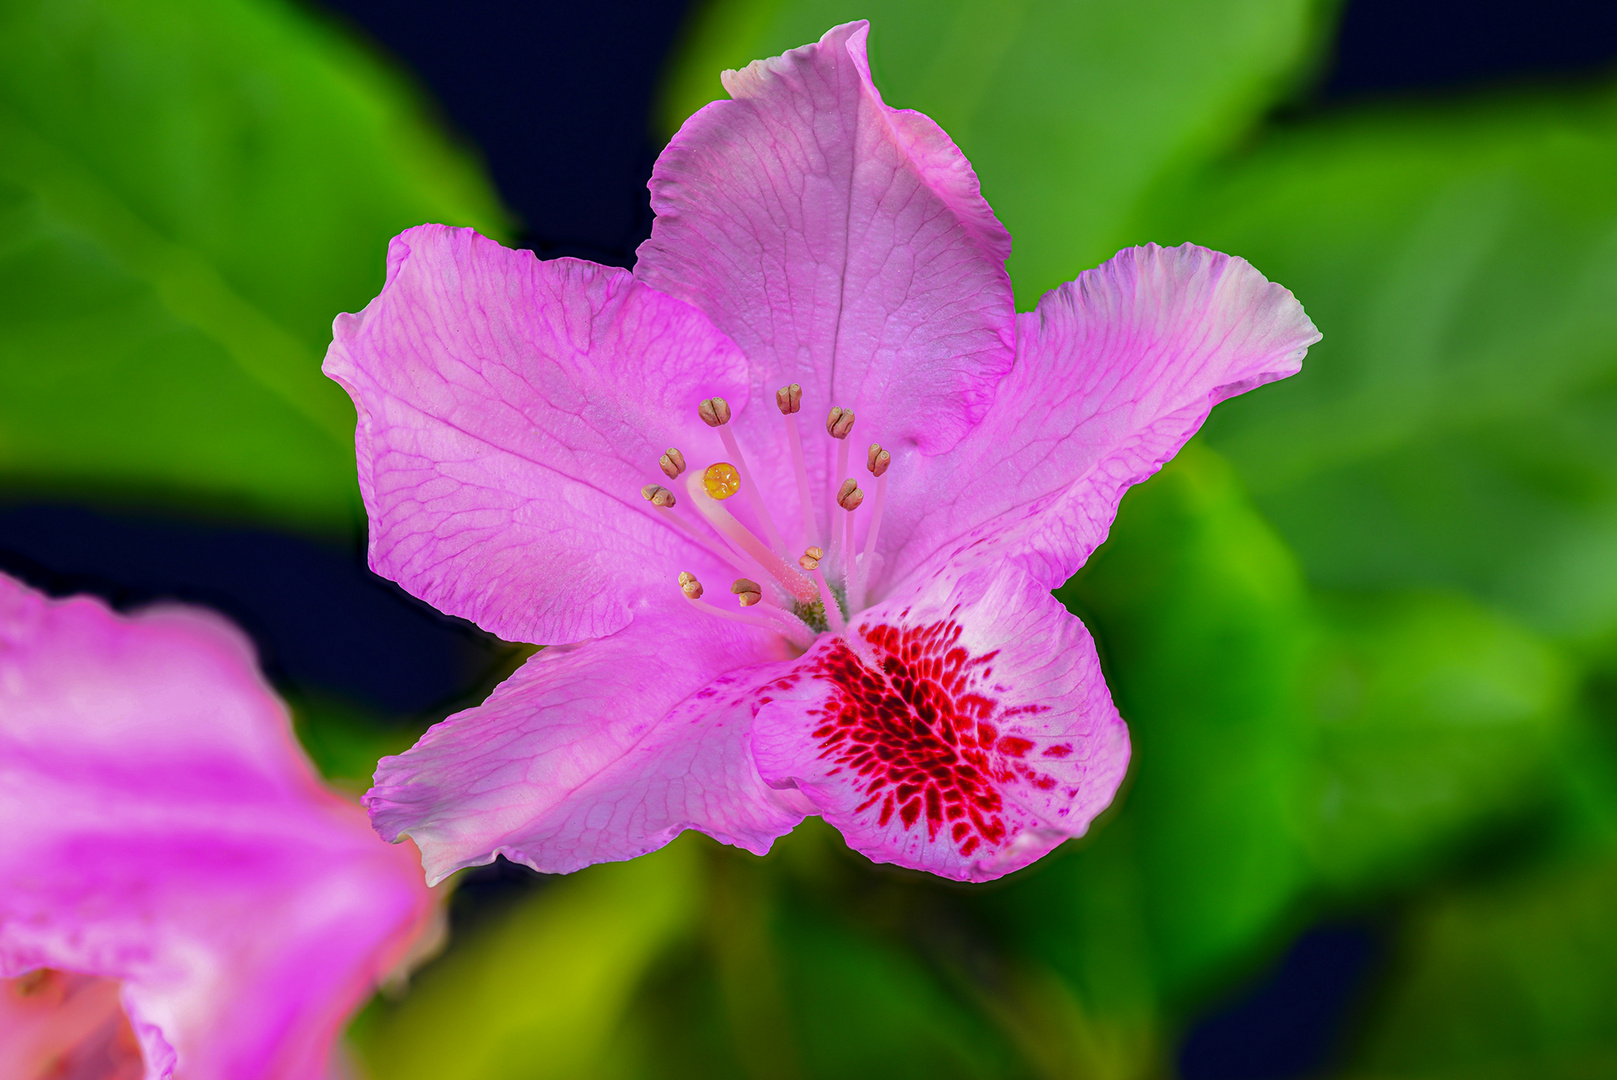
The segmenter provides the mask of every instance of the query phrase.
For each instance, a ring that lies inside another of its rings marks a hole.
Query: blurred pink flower
[[[327,1075],[333,1043],[348,1015],[402,959],[428,927],[433,908],[412,850],[378,843],[360,809],[322,787],[292,736],[285,711],[257,672],[251,646],[237,630],[206,612],[173,608],[120,617],[92,598],[52,601],[0,574],[0,1077],[17,1078],[183,1077],[187,1080],[310,1080]]]
[[[510,640],[549,644],[480,706],[447,719],[402,756],[383,759],[365,803],[384,838],[414,837],[431,880],[502,854],[549,872],[645,853],[689,827],[760,853],[807,814],[821,814],[869,857],[968,881],[998,877],[1081,832],[1113,796],[1127,766],[1128,742],[1085,627],[1050,596],[1104,537],[1123,492],[1171,458],[1218,400],[1295,372],[1317,333],[1291,295],[1242,261],[1196,247],[1129,249],[1017,316],[1004,263],[1011,246],[962,154],[924,114],[885,107],[868,74],[863,22],[834,28],[818,43],[724,76],[731,97],[696,113],[661,155],[650,184],[656,221],[633,273],[569,259],[542,262],[466,231],[422,225],[392,242],[384,291],[361,314],[339,316],[325,368],[355,399],[360,486],[371,518],[370,565],[428,602]],[[712,602],[733,579],[741,607]]]

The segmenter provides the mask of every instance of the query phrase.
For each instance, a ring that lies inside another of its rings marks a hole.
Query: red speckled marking
[[[1022,760],[1036,744],[1024,737],[1000,734],[1000,723],[1008,717],[1046,711],[1041,705],[1002,709],[994,694],[1002,690],[988,681],[997,651],[975,657],[958,644],[962,628],[950,618],[923,626],[899,627],[883,624],[860,631],[875,653],[879,665],[873,669],[840,638],[814,661],[814,672],[834,687],[828,701],[817,713],[821,722],[814,735],[825,758],[858,774],[857,789],[866,796],[854,813],[873,812],[884,827],[896,816],[907,831],[924,820],[930,842],[945,828],[963,856],[970,856],[982,846],[996,847],[1008,839],[1000,787],[1019,776],[1042,791],[1054,787],[1055,779],[1033,771]]]

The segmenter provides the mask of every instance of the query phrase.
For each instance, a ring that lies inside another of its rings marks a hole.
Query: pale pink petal
[[[656,463],[672,445],[704,464],[725,456],[719,438],[696,417],[702,398],[725,395],[738,410],[746,405],[746,362],[700,312],[638,284],[627,272],[569,259],[540,262],[530,252],[507,249],[466,229],[420,226],[393,240],[385,289],[361,314],[339,316],[323,370],[349,390],[360,416],[356,438],[360,485],[370,519],[370,566],[441,610],[470,619],[508,640],[545,643],[574,641],[610,633],[627,624],[635,599],[648,589],[668,587],[692,545],[660,522],[639,494],[644,484],[669,482]]]
[[[774,785],[795,785],[854,848],[872,858],[960,880],[987,881],[1032,862],[1069,836],[1081,835],[1118,790],[1130,757],[1127,731],[1110,699],[1088,630],[1042,587],[1014,565],[945,566],[925,576],[919,593],[889,600],[859,615],[845,637],[824,637],[787,678],[778,680],[757,717],[754,750],[761,774]]]
[[[692,117],[664,150],[651,179],[654,231],[640,249],[635,276],[704,310],[752,362],[753,398],[762,407],[777,386],[802,383],[806,421],[820,424],[833,404],[857,410],[860,440],[910,441],[935,454],[956,443],[983,414],[1014,355],[1014,301],[1004,266],[1011,240],[983,199],[970,164],[937,125],[923,114],[887,107],[871,82],[865,52],[868,24],[859,21],[830,30],[819,42],[723,76],[732,100],[711,103]],[[829,448],[819,440],[809,467],[816,480],[825,478]]]
[[[789,657],[777,636],[705,615],[681,598],[676,608],[645,611],[623,630],[605,639],[542,650],[480,705],[437,724],[405,755],[383,758],[365,802],[378,832],[389,840],[407,834],[420,846],[429,881],[502,855],[546,872],[568,872],[596,862],[626,859],[660,848],[687,828],[760,853],[801,819],[800,798],[765,785],[751,761],[750,734],[754,698]]]
[[[167,1077],[171,1068],[188,1080],[292,1080],[319,1075],[342,1023],[422,931],[432,907],[413,852],[377,842],[360,809],[322,788],[291,735],[287,716],[253,666],[251,648],[238,632],[205,613],[171,609],[125,619],[93,600],[51,601],[0,575],[0,978],[47,968],[120,981],[125,1011],[144,1049],[148,1078]]]
[[[1128,250],[1046,295],[1033,313],[1019,316],[1017,360],[982,424],[950,454],[929,459],[913,452],[899,456],[888,475],[891,495],[881,535],[885,564],[875,596],[935,558],[970,547],[986,558],[1014,557],[1047,588],[1064,582],[1105,537],[1124,491],[1161,468],[1202,424],[1213,404],[1298,370],[1307,348],[1321,337],[1290,292],[1270,282],[1244,260],[1190,245],[1167,249],[1151,245]]]

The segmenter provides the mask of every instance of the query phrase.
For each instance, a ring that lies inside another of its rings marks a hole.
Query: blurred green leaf
[[[1322,611],[1329,632],[1310,663],[1302,689],[1302,704],[1312,721],[1313,744],[1297,795],[1297,823],[1314,870],[1330,888],[1349,891],[1411,881],[1433,869],[1432,855],[1496,819],[1502,821],[1543,804],[1552,794],[1555,760],[1573,702],[1573,680],[1565,658],[1524,628],[1455,595],[1408,594],[1331,599]]]
[[[1422,904],[1407,920],[1385,994],[1373,1010],[1356,1059],[1344,1075],[1372,1080],[1506,1080],[1527,1076],[1547,1080],[1597,1080],[1617,1073],[1617,853],[1544,868],[1531,875],[1447,892]]]
[[[1298,552],[1314,582],[1352,588],[1459,587],[1547,632],[1586,648],[1617,642],[1617,345],[1617,94],[1606,90],[1359,111],[1279,128],[1254,150],[1202,177],[1180,203],[1164,199],[1156,235],[1166,241],[1190,239],[1244,255],[1268,275],[1294,290],[1324,334],[1298,376],[1222,405],[1207,428],[1207,439],[1237,466],[1261,508]]]
[[[1146,190],[1231,145],[1301,72],[1334,4],[1317,0],[1144,0],[1126,4],[1096,0],[874,0],[713,0],[697,10],[667,78],[661,112],[667,134],[698,108],[721,95],[719,72],[817,40],[832,25],[863,17],[872,22],[870,51],[878,85],[889,103],[928,112],[956,140],[976,167],[987,197],[1016,240],[1010,267],[1020,301],[1029,306],[1042,293],[1140,239],[1130,222]]]
[[[20,0],[0,7],[0,491],[44,490],[118,500],[178,500],[325,529],[351,527],[357,516],[350,405],[318,371],[335,313],[362,307],[381,286],[388,237],[426,219],[473,225],[498,235],[506,221],[491,190],[469,159],[435,132],[411,87],[333,29],[276,0]]]
[[[419,973],[402,1001],[372,1011],[354,1033],[359,1052],[375,1080],[506,1080],[595,1077],[634,990],[659,955],[681,936],[693,932],[702,896],[697,837],[689,837],[633,861],[595,866],[550,883],[498,919],[455,942],[452,950]]]

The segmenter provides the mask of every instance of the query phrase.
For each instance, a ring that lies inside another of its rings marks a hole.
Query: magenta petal
[[[45,968],[121,981],[123,1007],[142,1045],[149,1080],[175,1073],[189,1080],[298,1080],[323,1074],[332,1044],[348,1015],[409,949],[433,910],[413,852],[377,843],[360,809],[323,788],[291,736],[287,715],[254,668],[251,647],[239,633],[208,614],[171,608],[124,619],[90,598],[52,602],[0,574],[0,978]]]
[[[1019,316],[1017,361],[983,423],[950,454],[936,458],[910,457],[894,466],[884,546],[890,557],[885,582],[896,583],[943,552],[972,546],[982,556],[1015,557],[1048,588],[1064,582],[1105,537],[1124,491],[1161,468],[1202,424],[1213,404],[1298,370],[1307,348],[1321,337],[1289,290],[1270,282],[1245,261],[1191,245],[1168,249],[1150,245],[1124,250],[1106,264],[1045,295],[1034,313]]]
[[[1044,587],[1010,564],[976,565],[927,574],[919,594],[891,600],[861,614],[845,637],[823,637],[758,714],[754,743],[760,772],[774,785],[795,785],[846,838],[850,846],[872,858],[960,880],[986,881],[1031,863],[1067,837],[1080,835],[1113,798],[1130,758],[1127,731],[1110,699],[1089,633]]]
[[[651,238],[640,247],[636,277],[703,309],[753,360],[754,396],[795,380],[804,386],[805,411],[817,421],[832,404],[854,408],[860,416],[860,439],[915,443],[931,454],[950,448],[982,416],[1013,357],[1014,303],[1004,264],[1011,240],[986,203],[968,162],[938,126],[923,114],[886,107],[871,81],[865,54],[868,25],[858,21],[830,30],[819,42],[723,75],[732,100],[710,103],[687,122],[660,157],[650,185],[656,218]]]
[[[377,831],[388,840],[407,834],[419,845],[429,880],[504,856],[546,872],[568,872],[601,861],[626,859],[657,849],[689,827],[760,854],[801,819],[800,800],[764,785],[751,759],[752,699],[787,657],[773,634],[702,615],[681,599],[678,608],[642,613],[623,631],[603,639],[541,651],[481,704],[437,724],[406,754],[382,759],[366,803]]]
[[[544,643],[573,641],[610,633],[627,624],[634,599],[649,588],[671,588],[672,573],[691,545],[659,522],[639,493],[645,483],[667,482],[656,463],[667,446],[678,445],[695,460],[722,457],[719,439],[697,419],[697,403],[712,394],[727,396],[738,410],[746,402],[746,362],[700,312],[638,284],[627,272],[569,259],[540,262],[531,252],[509,250],[469,230],[422,225],[393,240],[385,289],[361,314],[340,316],[323,370],[347,388],[359,412],[357,443],[360,487],[370,516],[370,566],[441,610],[464,617],[509,640]]]

